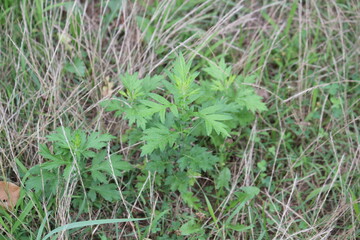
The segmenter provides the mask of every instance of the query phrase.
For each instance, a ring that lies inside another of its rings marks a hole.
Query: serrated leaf
[[[215,164],[219,162],[219,158],[213,155],[205,148],[197,146],[194,146],[179,159],[178,162],[180,169],[183,170],[187,169],[196,172],[205,171],[205,172],[213,169]]]
[[[67,128],[60,127],[56,129],[55,132],[47,136],[47,139],[62,148],[69,149],[70,145],[71,137],[71,130],[68,128]]]
[[[132,74],[127,73],[123,75],[121,75],[119,76],[121,81],[123,84],[125,88],[125,90],[121,92],[122,95],[126,97],[126,99],[130,101],[131,102],[133,102],[146,94],[146,92],[143,88],[142,86],[143,82],[142,80],[138,78],[138,73]]]
[[[84,77],[85,76],[86,68],[84,63],[81,59],[77,58],[76,58],[72,61],[74,62],[70,62],[66,64],[65,63],[64,69],[68,72],[73,73],[80,77]]]
[[[181,231],[181,235],[186,236],[196,233],[201,232],[202,230],[201,225],[195,222],[197,221],[193,220],[190,220],[190,221],[181,226],[180,231]]]
[[[45,190],[44,194],[47,196],[51,193],[55,192],[58,185],[58,178],[55,174],[45,170],[43,170],[41,176],[39,171],[39,174],[33,175],[28,178],[25,185],[27,189],[34,189],[36,193],[37,192],[43,192],[43,190]],[[44,185],[45,189],[42,189]]]
[[[202,69],[216,80],[221,81],[225,81],[229,76],[230,78],[232,68],[231,67],[227,67],[224,59],[222,58],[219,63],[218,65],[212,62],[209,62],[209,67],[207,68]]]
[[[222,115],[218,114],[210,115],[210,114],[203,117],[205,121],[205,125],[207,134],[209,136],[211,135],[213,128],[217,134],[221,134],[220,133],[224,136],[230,136],[227,125],[219,121],[226,120],[230,120],[231,118],[226,119],[226,115]]]
[[[146,142],[144,146],[140,148],[142,149],[141,157],[147,154],[150,154],[156,149],[164,150],[167,145],[172,146],[179,137],[179,133],[171,131],[167,128],[165,126],[159,125],[156,127],[150,128],[145,130],[144,133],[145,134],[141,139]]]
[[[26,184],[27,189],[33,189],[37,192],[41,190],[42,190],[42,181],[43,181],[41,176],[32,176],[27,179]]]
[[[171,112],[172,112],[175,117],[179,117],[178,109],[176,105],[174,104],[173,103],[170,107]]]
[[[101,173],[100,171],[94,170],[92,172],[91,170],[91,175],[93,179],[99,181],[101,183],[107,183],[107,176],[106,178],[105,174]]]
[[[71,174],[75,169],[72,165],[73,164],[67,164],[64,170],[62,175],[64,178],[65,179],[69,179]]]
[[[246,187],[241,187],[241,190],[245,192],[250,199],[254,198],[254,197],[260,193],[260,189],[256,187],[252,186],[248,186]]]
[[[42,156],[46,159],[54,161],[60,161],[58,162],[62,161],[61,157],[59,156],[57,156],[51,153],[47,146],[44,144],[40,144],[39,149],[39,154]]]
[[[240,107],[244,107],[254,113],[256,111],[262,112],[263,111],[267,110],[267,108],[264,102],[262,102],[262,97],[256,94],[253,89],[244,89],[238,96],[236,100]]]
[[[105,174],[111,176],[115,174],[117,176],[121,176],[121,172],[124,171],[128,171],[134,168],[133,167],[130,163],[120,160],[122,159],[121,155],[112,155],[110,156],[111,160],[111,166],[109,159],[106,158],[107,154],[106,150],[104,150],[96,154],[96,155],[93,159],[92,164],[90,169],[92,176],[92,178],[99,181],[104,183],[107,182],[107,178]]]
[[[182,193],[182,192],[186,192],[188,187],[189,187],[189,179],[186,173],[184,172],[179,172],[175,174],[167,177],[165,183],[171,187],[169,188],[173,191],[177,191],[177,190]]]
[[[255,75],[251,75],[244,77],[243,80],[244,83],[255,83],[256,81],[257,76]]]
[[[199,205],[200,201],[199,198],[195,197],[192,192],[186,191],[187,192],[182,192],[181,195],[182,198],[187,205],[191,208],[198,209],[200,208],[200,203]]]
[[[163,81],[164,77],[160,75],[155,75],[151,77],[150,76],[146,76],[146,77],[142,79],[142,87],[144,90],[145,91],[149,92],[156,89],[158,86],[159,88],[160,83]]]
[[[172,72],[168,72],[168,74],[171,80],[178,85],[181,85],[181,83],[185,83],[187,81],[188,75],[190,71],[191,62],[187,63],[186,63],[184,58],[182,54],[180,54],[177,58],[173,65]]]
[[[230,168],[224,168],[219,174],[219,175],[216,180],[216,189],[219,189],[223,187],[228,188],[230,183],[231,177],[231,173],[229,169]]]
[[[114,173],[116,176],[120,176],[122,174],[120,173],[124,171],[126,172],[131,170],[134,168],[130,163],[126,161],[122,161],[122,156],[120,155],[112,155],[110,156],[111,162],[111,167],[110,165],[110,161],[107,160],[107,163],[105,164],[109,165],[109,169],[111,170],[111,168],[113,169]],[[108,171],[109,175],[113,175],[113,173]]]
[[[132,74],[126,73],[124,74],[119,76],[120,80],[123,84],[126,89],[131,91],[132,92],[142,91],[141,90],[142,86],[142,82],[138,77],[138,73]]]
[[[170,93],[174,96],[175,99],[178,99],[180,97],[180,93],[178,89],[171,83],[165,80],[164,79],[163,83],[165,87],[169,92]]]
[[[145,129],[145,128],[147,121],[152,117],[148,114],[146,113],[147,109],[145,106],[135,106],[137,107],[128,108],[125,110],[125,114],[126,112],[125,118],[129,120],[129,123],[130,125],[136,123],[137,126],[143,129]]]
[[[94,190],[90,189],[87,194],[87,195],[93,203],[94,202],[96,201],[96,192]]]
[[[169,89],[170,92],[174,95],[174,99],[176,104],[180,102],[184,103],[184,100],[186,104],[190,104],[189,97],[196,93],[195,89],[197,85],[194,82],[199,73],[196,72],[192,73],[190,72],[191,62],[186,63],[184,58],[181,53],[177,58],[174,64],[171,72],[165,71],[171,80],[171,84],[166,82],[164,82],[165,87]]]
[[[144,112],[146,116],[151,117],[153,114],[158,113],[160,117],[161,122],[164,123],[165,121],[165,116],[166,110],[169,106],[162,105],[151,101],[145,100],[141,100],[140,102],[146,106],[148,107]]]
[[[52,161],[46,162],[42,164],[41,163],[41,168],[48,170],[56,169],[60,167],[61,166],[69,164],[69,162],[60,160],[56,160],[58,161]]]
[[[225,121],[230,120],[233,118],[227,113],[221,113],[221,111],[227,106],[222,104],[218,104],[212,106],[201,109],[197,115],[205,121],[205,125],[207,136],[208,134],[209,137],[214,129],[217,134],[221,134],[224,136],[230,136],[228,126],[221,121]]]
[[[119,193],[117,188],[115,184],[105,184],[98,186],[94,186],[90,188],[95,191],[100,195],[106,200],[112,202],[110,201],[119,200],[120,198]]]
[[[165,115],[167,108],[173,107],[172,106],[172,104],[167,100],[163,97],[157,94],[151,93],[148,94],[148,95],[155,100],[162,104],[159,104],[155,102],[147,100],[140,100],[141,103],[148,107],[149,108],[145,110],[145,114],[149,116],[151,116],[156,113],[158,113],[160,117],[161,122],[164,124],[165,122]]]
[[[97,154],[93,151],[89,150],[86,150],[82,152],[82,155],[86,158],[92,158]]]
[[[157,172],[161,174],[165,172],[165,171],[168,167],[170,163],[168,161],[162,160],[162,159],[158,157],[153,157],[146,165],[146,170],[153,172]]]
[[[108,142],[115,138],[115,137],[109,134],[101,134],[98,132],[94,132],[92,133],[91,133],[87,140],[85,147],[87,149],[92,148],[96,149],[100,149],[106,146]]]
[[[107,160],[106,159],[107,151],[105,150],[101,150],[103,151],[99,151],[94,157],[92,161],[91,167],[93,168],[91,169],[101,169],[99,168],[103,166],[103,164],[102,163]]]
[[[124,108],[123,106],[122,108],[122,102],[121,104],[120,100],[113,99],[109,99],[101,102],[98,104],[102,107],[105,108],[105,111],[113,111],[122,112]]]
[[[162,104],[167,106],[171,104],[168,100],[161,96],[157,94],[153,93],[149,93],[148,95],[155,100]]]

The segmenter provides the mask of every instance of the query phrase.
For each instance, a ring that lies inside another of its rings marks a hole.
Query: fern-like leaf
[[[141,139],[145,141],[145,145],[141,148],[142,152],[141,155],[144,156],[144,155],[152,153],[154,150],[159,149],[162,151],[164,151],[167,145],[172,146],[179,137],[179,133],[171,131],[169,129],[162,125],[157,125],[157,127],[153,127],[145,130],[144,133],[145,135]]]

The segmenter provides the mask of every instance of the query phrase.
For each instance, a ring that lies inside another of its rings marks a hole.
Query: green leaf
[[[41,190],[42,190],[42,183],[43,181],[41,176],[31,176],[31,178],[30,176],[26,182],[26,188],[29,189],[33,189],[37,192]]]
[[[18,232],[17,229],[24,221],[27,216],[32,215],[28,213],[32,210],[34,206],[34,202],[33,201],[29,201],[24,208],[21,209],[21,214],[17,216],[16,221],[17,222],[13,223],[11,231],[14,232]]]
[[[196,233],[198,233],[202,231],[201,225],[195,222],[197,221],[193,220],[190,220],[190,221],[181,226],[180,231],[181,231],[181,235],[186,236]]]
[[[101,183],[106,183],[108,182],[107,179],[106,175],[101,172],[97,170],[92,170],[91,173],[93,179],[99,181]]]
[[[72,61],[74,62],[67,63],[65,64],[64,69],[68,72],[76,74],[79,77],[83,77],[85,76],[86,68],[84,63],[81,59],[77,58],[76,58]]]
[[[231,120],[233,118],[227,113],[219,113],[217,112],[221,112],[225,105],[219,104],[216,105],[204,108],[203,109],[199,111],[198,116],[204,120],[205,122],[206,132],[209,137],[214,129],[217,134],[221,134],[226,137],[226,136],[230,136],[228,126],[221,121]]]
[[[36,240],[41,240],[41,238],[43,231],[45,228],[45,226],[48,221],[48,217],[52,212],[53,211],[48,211],[42,221],[37,233]]]
[[[215,164],[219,162],[219,158],[213,155],[205,148],[197,146],[193,146],[190,150],[185,152],[183,156],[178,161],[179,166],[181,170],[189,169],[195,172],[204,171],[208,171],[213,169]]]
[[[110,140],[117,138],[109,134],[101,134],[101,136],[99,132],[93,132],[89,136],[85,146],[86,149],[92,148],[96,149],[100,149],[106,146],[107,146],[107,142],[112,141]]]
[[[147,121],[151,118],[147,112],[147,108],[144,106],[133,106],[135,107],[125,109],[125,114],[126,112],[125,118],[129,120],[129,125],[136,123],[137,126],[143,129],[145,129]]]
[[[244,107],[254,113],[256,111],[262,112],[263,111],[267,110],[267,108],[264,102],[262,102],[262,97],[256,94],[253,89],[246,88],[239,93],[237,98],[236,101],[239,105],[240,107]]]
[[[161,122],[164,124],[165,122],[165,115],[166,111],[168,108],[172,108],[172,112],[174,110],[173,107],[175,106],[168,101],[168,100],[158,94],[150,93],[148,95],[155,100],[161,104],[156,103],[152,101],[146,100],[140,100],[141,103],[148,107],[149,108],[145,110],[145,115],[147,116],[151,116],[156,113],[158,113],[160,117]]]
[[[259,194],[260,190],[259,188],[251,186],[247,186],[249,187],[242,187],[241,189],[244,193],[239,192],[237,193],[236,194],[238,198],[236,201],[236,205],[238,204],[237,208],[233,207],[229,208],[230,213],[231,212],[230,216],[226,219],[226,225],[230,225],[230,223],[232,220],[240,211],[245,205],[246,203],[252,199],[258,194]]]
[[[222,58],[219,63],[219,65],[216,64],[212,62],[209,62],[209,65],[211,65],[207,68],[202,69],[216,80],[221,81],[225,81],[229,76],[230,78],[232,68],[230,67],[226,67],[225,60]]]
[[[47,146],[44,144],[40,144],[39,149],[39,154],[45,158],[50,160],[58,162],[62,162],[63,161],[60,156],[57,156],[51,153]]]
[[[163,81],[164,77],[160,75],[156,75],[152,76],[146,76],[146,77],[142,79],[142,89],[147,92],[149,92],[156,89],[158,87],[159,87],[161,82]]]
[[[189,187],[189,178],[185,172],[179,172],[171,176],[168,176],[165,181],[166,185],[169,185],[172,191],[180,191],[181,193],[186,192],[187,192],[187,188]]]
[[[253,198],[260,193],[260,189],[256,187],[252,186],[248,186],[246,187],[241,187],[241,190],[245,192],[251,200]]]
[[[150,161],[146,163],[146,170],[153,172],[157,172],[161,174],[162,174],[166,171],[165,170],[169,168],[169,167],[172,168],[172,164],[169,162],[167,158],[162,158],[158,155],[156,154],[152,154],[154,155],[151,155]]]
[[[321,187],[317,188],[310,192],[310,194],[306,197],[305,202],[306,202],[312,199],[317,196],[323,192],[328,191],[331,187],[331,185],[329,184],[327,185],[325,185]]]
[[[191,66],[191,62],[187,63],[186,63],[184,58],[182,54],[180,54],[177,58],[173,65],[172,72],[168,74],[170,78],[176,85],[181,86],[182,84],[186,84],[189,81],[188,76]]]
[[[166,110],[169,106],[162,105],[151,101],[145,100],[141,100],[140,102],[146,106],[149,107],[144,111],[145,115],[150,117],[151,116],[156,113],[158,113],[160,117],[161,122],[164,123],[165,121],[165,116]]]
[[[56,169],[64,165],[67,165],[72,162],[62,161],[64,160],[60,160],[58,161],[54,161],[46,162],[40,165],[43,169],[49,170]]]
[[[263,172],[266,171],[267,163],[265,160],[263,160],[259,162],[258,161],[257,166],[260,170],[261,171]]]
[[[104,110],[107,111],[111,111],[122,112],[124,108],[122,105],[121,101],[116,99],[108,99],[99,103],[100,106],[106,109]]]
[[[197,92],[196,86],[197,86],[194,82],[199,73],[196,72],[192,73],[190,71],[191,66],[191,62],[186,63],[184,58],[181,53],[177,59],[174,64],[171,72],[166,71],[171,81],[171,84],[165,81],[164,82],[165,87],[173,94],[175,99],[175,103],[183,101],[187,102],[188,104],[190,103],[184,100]]]
[[[355,213],[355,217],[356,216],[358,221],[360,221],[360,209],[357,199],[360,199],[358,198],[357,198],[355,194],[350,190],[351,197],[352,203],[351,203],[353,207]]]
[[[209,213],[213,220],[216,227],[219,229],[219,225],[217,224],[218,220],[215,215],[215,213],[211,204],[211,203],[205,194],[204,192],[204,195],[206,202]]]
[[[181,196],[184,201],[190,208],[199,209],[200,207],[200,200],[196,197],[194,196],[192,192],[188,191],[184,192],[183,193],[182,191]]]
[[[89,190],[87,195],[92,202],[95,202],[97,198],[96,193],[96,191],[95,191],[91,189]]]
[[[179,133],[171,131],[169,129],[162,125],[157,125],[157,127],[149,128],[144,131],[144,135],[141,139],[146,142],[144,146],[140,148],[142,151],[141,156],[143,156],[147,154],[151,154],[154,150],[159,149],[164,152],[166,146],[172,146],[179,137]]]
[[[230,168],[224,168],[220,173],[216,180],[216,189],[219,189],[223,187],[228,188],[231,180],[231,173],[229,169]]]
[[[33,171],[31,176],[27,179],[26,183],[26,187],[29,191],[29,189],[34,189],[36,193],[37,192],[43,192],[48,197],[50,193],[54,193],[55,192],[57,187],[58,187],[58,176],[55,174],[46,170],[44,170],[40,172],[40,168],[38,168]],[[39,166],[34,166],[30,171],[34,168],[38,167]],[[45,189],[42,189],[44,185]],[[45,192],[42,191],[45,190]]]
[[[170,107],[171,112],[172,112],[175,117],[179,117],[179,114],[178,109],[176,105],[172,104]]]
[[[106,163],[109,167],[108,174],[111,175],[115,174],[117,176],[121,176],[121,172],[124,171],[126,172],[131,170],[135,168],[127,161],[122,161],[122,156],[120,155],[111,155],[110,157],[110,161],[108,160],[107,159]],[[113,173],[112,174],[112,169],[115,172]],[[111,163],[111,167],[110,165]]]
[[[112,176],[115,174],[116,177],[121,176],[122,171],[128,171],[134,168],[133,167],[130,163],[120,160],[122,159],[121,155],[110,155],[111,165],[109,160],[107,157],[107,152],[108,151],[104,150],[97,153],[93,159],[90,169],[91,173],[93,179],[98,181],[102,183],[107,183],[108,179],[106,175]]]
[[[153,93],[149,93],[148,95],[155,100],[162,104],[167,106],[171,104],[168,100],[161,96],[157,94]]]
[[[106,200],[112,202],[120,199],[120,196],[116,185],[114,184],[102,184],[104,185],[96,186],[92,186],[91,188],[92,190],[97,192],[100,195]]]
[[[144,17],[138,16],[135,18],[138,26],[141,30],[141,31],[144,35],[144,40],[145,38],[146,43],[149,43],[154,35],[155,28],[149,19],[148,19]]]
[[[56,129],[55,132],[47,136],[47,139],[52,142],[54,142],[54,145],[56,145],[62,148],[69,149],[70,147],[70,142],[72,138],[70,129],[65,127],[60,127]]]
[[[123,84],[125,88],[125,91],[123,91],[119,92],[131,102],[133,102],[146,94],[143,88],[142,87],[143,81],[138,78],[138,73],[132,74],[132,75],[127,73],[123,75],[121,75],[119,76],[121,81]]]

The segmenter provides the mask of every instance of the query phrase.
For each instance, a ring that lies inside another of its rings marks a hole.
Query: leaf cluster
[[[126,74],[119,76],[123,87],[120,92],[120,97],[101,102],[107,111],[113,111],[127,121],[131,127],[141,132],[136,141],[142,141],[143,145],[140,149],[140,156],[146,159],[144,170],[159,173],[159,178],[165,178],[165,183],[174,191],[178,190],[184,195],[195,182],[196,178],[204,174],[212,174],[216,169],[216,164],[220,162],[220,158],[203,143],[210,139],[224,139],[231,136],[231,130],[240,126],[243,121],[243,114],[250,115],[267,109],[265,105],[250,84],[255,80],[255,76],[246,77],[233,75],[231,67],[227,66],[223,59],[219,64],[210,63],[203,73],[191,71],[191,62],[186,62],[181,54],[169,70],[165,70],[166,76],[147,76],[140,79],[138,74]],[[221,179],[217,178],[219,188],[229,186],[224,182],[230,180],[229,170],[221,171]]]
[[[78,182],[80,179],[83,183],[85,188],[84,190],[91,201],[94,203],[99,195],[106,200],[111,201],[119,199],[117,186],[111,182],[112,179],[122,176],[124,172],[129,171],[133,168],[129,162],[123,161],[121,155],[111,154],[105,148],[114,137],[108,134],[101,134],[98,132],[94,132],[88,135],[83,131],[79,130],[74,131],[69,128],[64,128],[60,127],[53,133],[47,136],[48,141],[52,142],[52,151],[45,144],[41,144],[39,153],[46,161],[43,163],[35,166],[29,170],[30,176],[26,182],[26,187],[38,193],[43,192],[47,198],[62,190],[67,181],[73,181]]]

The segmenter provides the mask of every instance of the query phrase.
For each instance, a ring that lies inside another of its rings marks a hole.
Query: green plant
[[[77,182],[82,185],[83,191],[92,202],[96,202],[99,195],[108,201],[112,201],[120,199],[117,187],[111,180],[120,176],[125,172],[133,168],[131,164],[122,160],[121,155],[110,154],[105,147],[107,146],[110,140],[115,138],[108,134],[102,134],[94,132],[87,136],[85,132],[78,130],[74,131],[68,128],[64,128],[60,127],[53,133],[47,136],[48,141],[52,142],[52,151],[44,144],[40,144],[40,155],[49,161],[35,166],[28,171],[30,175],[26,183],[27,189],[34,189],[35,193],[43,193],[45,197],[50,197],[60,191],[60,193],[64,190],[64,186],[70,182]]]
[[[129,141],[143,141],[144,143],[140,150],[140,156],[145,159],[144,170],[158,173],[158,178],[163,179],[171,191],[179,191],[187,204],[198,209],[198,200],[187,190],[196,183],[196,178],[204,174],[217,176],[215,169],[221,161],[215,151],[210,151],[207,146],[212,145],[219,148],[224,139],[232,135],[231,130],[246,122],[245,116],[253,115],[256,110],[260,112],[266,110],[266,106],[250,85],[255,80],[255,76],[246,77],[233,75],[231,67],[226,66],[224,59],[220,61],[219,65],[212,63],[203,71],[208,74],[201,76],[207,79],[201,80],[196,79],[200,73],[191,71],[191,62],[186,63],[184,58],[181,54],[173,65],[170,71],[166,71],[169,80],[157,75],[152,77],[148,76],[140,79],[137,73],[121,75],[120,79],[124,87],[120,92],[121,97],[105,101],[101,104],[109,111],[115,111],[116,116],[121,116],[128,121],[130,126],[134,126],[129,135]],[[230,181],[230,170],[222,170],[216,181],[218,189],[229,185],[223,181]]]

